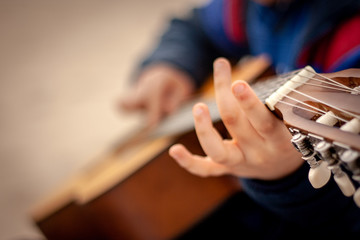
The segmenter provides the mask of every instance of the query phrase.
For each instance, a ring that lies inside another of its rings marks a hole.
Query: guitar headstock
[[[349,69],[342,71],[332,73],[322,74],[316,73],[311,67],[307,66],[295,74],[275,92],[267,98],[265,102],[269,109],[274,112],[276,116],[280,118],[288,128],[293,136],[292,141],[294,145],[303,155],[303,159],[307,161],[310,166],[309,179],[312,185],[316,188],[322,187],[329,180],[331,173],[345,196],[353,196],[356,203],[360,208],[360,187],[357,191],[354,186],[360,184],[360,69]]]

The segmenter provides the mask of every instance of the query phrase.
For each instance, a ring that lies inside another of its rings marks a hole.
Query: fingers
[[[233,83],[232,88],[233,95],[235,96],[242,110],[253,127],[259,135],[265,139],[275,139],[279,135],[274,134],[279,131],[279,127],[282,127],[282,123],[269,111],[256,95],[247,83],[239,80]]]
[[[131,111],[142,107],[141,103],[144,102],[140,99],[141,95],[138,95],[136,90],[131,90],[129,95],[128,93],[126,97],[120,99],[119,104],[121,108],[127,110],[127,111]]]
[[[174,88],[176,89],[170,89],[172,90],[165,91],[165,95],[163,104],[164,104],[163,110],[166,114],[170,114],[176,110],[185,99],[185,94],[180,90],[175,87]]]
[[[183,145],[175,145],[169,149],[169,154],[183,167],[192,173],[201,176],[214,176],[228,174],[232,174],[237,176],[264,179],[277,179],[285,176],[299,167],[302,163],[297,151],[293,149],[289,141],[290,135],[285,125],[272,114],[259,99],[247,83],[243,81],[238,81],[232,84],[231,71],[231,67],[229,63],[226,59],[220,58],[214,62],[214,74],[215,92],[216,100],[221,117],[226,127],[232,138],[231,140],[226,139],[224,140],[213,126],[207,105],[200,103],[195,105],[193,111],[196,133],[202,148],[207,156],[204,157],[191,154]]]
[[[153,126],[157,125],[163,117],[175,111],[182,102],[193,93],[195,87],[190,76],[183,72],[167,65],[158,64],[145,68],[138,78],[137,84],[126,99],[121,103],[123,108],[123,109],[132,111],[137,110],[142,110],[146,113],[148,125]]]
[[[214,78],[215,94],[216,102],[218,106],[220,114],[224,123],[228,126],[234,126],[238,119],[239,109],[233,107],[237,105],[236,100],[232,95],[231,90],[232,79],[231,78],[231,67],[229,62],[226,59],[220,58],[215,60],[214,65]]]
[[[198,137],[200,143],[206,155],[210,156],[214,161],[219,162],[223,162],[227,157],[227,152],[225,148],[224,143],[222,138],[217,131],[213,126],[211,118],[208,109],[206,105],[202,103],[199,103],[194,106],[193,111],[194,120],[195,126],[195,130]]]
[[[206,105],[202,103],[199,103],[194,106],[193,111],[195,125],[195,129],[198,139],[203,150],[208,157],[213,161],[219,164],[225,165],[229,167],[239,163],[243,161],[244,157],[240,147],[235,140],[224,140],[218,132],[213,126],[211,118],[208,109]]]
[[[163,97],[163,93],[164,91],[162,85],[156,86],[150,90],[146,90],[147,85],[143,85],[139,84],[136,88],[129,93],[128,96],[120,101],[120,107],[128,111],[136,111],[141,109],[145,110],[147,125],[150,126],[156,126],[166,111]]]
[[[163,91],[162,86],[158,86],[157,88],[154,88],[152,94],[147,96],[144,103],[146,107],[147,111],[147,121],[149,126],[153,126],[157,125],[160,121],[164,113],[163,112],[163,106],[162,102],[163,100],[162,95],[163,97]]]
[[[252,135],[256,134],[249,123],[247,119],[242,111],[239,107],[238,102],[234,96],[231,90],[232,81],[231,74],[231,65],[226,59],[222,58],[217,58],[214,63],[214,77],[215,93],[216,101],[222,120],[233,139],[243,142],[248,138],[248,135]]]
[[[179,165],[187,170],[191,173],[200,176],[204,177],[213,176],[217,176],[225,174],[228,170],[226,166],[217,163],[213,161],[207,157],[200,156],[191,154],[182,144],[177,144],[172,146],[169,150],[169,155],[174,158]]]

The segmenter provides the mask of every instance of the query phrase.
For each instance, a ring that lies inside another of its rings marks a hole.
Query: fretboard
[[[188,131],[193,129],[194,125],[192,113],[192,106],[198,102],[202,102],[208,105],[211,116],[213,122],[219,121],[221,118],[216,104],[215,99],[201,98],[201,97],[192,100],[183,105],[177,112],[163,120],[163,122],[151,133],[151,137],[158,137],[166,135],[174,135]],[[264,104],[267,97],[268,97],[293,76],[299,71],[294,71],[286,74],[279,75],[255,82],[251,86],[257,95]]]

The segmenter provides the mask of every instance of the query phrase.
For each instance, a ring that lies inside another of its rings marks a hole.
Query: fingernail
[[[171,157],[177,160],[178,159],[180,158],[178,154],[170,149],[168,152]]]
[[[238,97],[239,96],[242,94],[245,88],[244,84],[242,83],[238,83],[234,85],[233,90],[234,95]]]
[[[195,106],[194,109],[194,115],[196,116],[200,116],[204,111],[201,106]]]
[[[223,60],[216,60],[214,63],[214,69],[215,71],[223,67],[221,66],[224,66],[224,64]]]
[[[182,160],[181,159],[181,157],[177,151],[175,150],[176,146],[177,145],[173,145],[172,148],[171,146],[168,152],[171,157],[178,161]]]

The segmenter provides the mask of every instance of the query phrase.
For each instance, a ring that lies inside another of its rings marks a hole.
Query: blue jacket
[[[141,68],[157,62],[166,62],[186,72],[193,78],[196,85],[200,86],[211,73],[213,60],[220,56],[226,57],[234,63],[246,54],[256,55],[265,53],[269,55],[272,60],[273,68],[280,73],[311,65],[319,72],[332,72],[353,67],[360,67],[360,0],[296,0],[288,5],[278,5],[274,7],[267,7],[261,6],[252,1],[236,0],[213,0],[203,7],[194,9],[191,16],[185,19],[173,19],[156,47],[141,64]],[[350,234],[360,234],[360,209],[354,204],[353,199],[343,196],[333,179],[322,189],[313,189],[307,178],[309,167],[305,164],[294,174],[283,179],[275,181],[264,181],[252,179],[241,179],[245,192],[257,203],[267,211],[274,213],[283,222],[291,223],[302,231],[317,232],[322,233],[326,236],[337,236],[339,232]]]
[[[216,57],[223,56],[235,62],[246,54],[257,55],[261,53],[266,53],[271,57],[274,69],[279,73],[311,65],[319,72],[332,72],[352,67],[360,67],[360,33],[359,29],[360,13],[360,0],[295,0],[289,6],[271,7],[264,7],[251,1],[241,0],[215,0],[201,8],[194,9],[190,17],[183,19],[173,19],[165,33],[161,37],[157,46],[142,63],[140,68],[156,62],[164,62],[169,63],[186,72],[193,78],[196,85],[200,86],[212,71],[212,63]],[[330,57],[330,59],[321,59]]]

